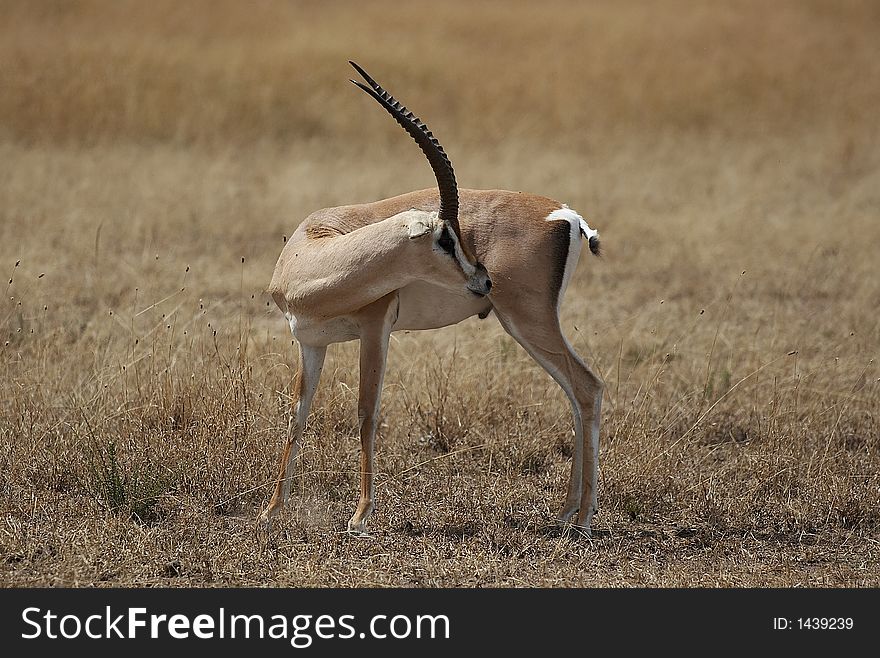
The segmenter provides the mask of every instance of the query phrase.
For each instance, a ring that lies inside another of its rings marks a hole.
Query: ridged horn
[[[452,165],[443,148],[424,123],[383,88],[356,63],[350,60],[349,62],[370,86],[365,85],[355,80],[351,81],[378,101],[386,110],[411,136],[428,159],[437,180],[440,198],[439,218],[447,223],[461,241],[458,218],[458,209],[459,205],[458,190]]]

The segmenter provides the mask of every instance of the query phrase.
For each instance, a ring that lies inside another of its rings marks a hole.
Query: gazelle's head
[[[476,295],[485,296],[491,292],[492,282],[485,268],[477,259],[462,237],[458,219],[459,202],[457,185],[452,165],[438,141],[423,122],[386,91],[361,68],[353,62],[349,62],[360,74],[369,85],[352,80],[352,82],[375,98],[412,137],[428,159],[438,183],[440,202],[438,221],[432,236],[434,251],[441,257],[450,258],[463,277],[467,289]]]
[[[439,257],[452,259],[459,270],[464,274],[467,289],[476,295],[484,296],[490,293],[492,288],[492,282],[484,266],[480,263],[467,251],[456,230],[451,227],[450,223],[440,220],[437,228],[433,233],[433,250]]]

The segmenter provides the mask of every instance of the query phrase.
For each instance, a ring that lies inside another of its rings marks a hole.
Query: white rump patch
[[[577,223],[579,229],[587,239],[598,236],[598,231],[590,227],[583,217],[566,205],[564,203],[561,208],[550,213],[546,219],[549,221],[554,220],[564,220],[573,223]]]
[[[547,216],[546,221],[567,221],[571,227],[569,247],[564,271],[562,284],[558,296],[557,308],[558,308],[577,265],[581,247],[580,235],[584,234],[587,240],[598,235],[598,231],[589,227],[584,218],[564,204],[561,208],[553,211]]]

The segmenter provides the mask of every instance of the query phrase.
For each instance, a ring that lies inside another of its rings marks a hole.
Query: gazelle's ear
[[[433,229],[421,220],[414,220],[409,225],[408,229],[410,239],[420,237],[430,232]]]

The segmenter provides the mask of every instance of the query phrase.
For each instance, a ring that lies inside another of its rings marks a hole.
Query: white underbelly
[[[455,324],[467,318],[482,312],[487,312],[491,307],[491,303],[485,298],[477,296],[470,292],[462,284],[461,291],[453,291],[435,286],[426,282],[419,281],[410,284],[399,290],[399,307],[397,320],[393,326],[393,330],[411,330],[432,329]]]
[[[476,296],[462,287],[461,292],[440,288],[424,282],[417,282],[408,285],[398,291],[398,315],[391,331],[433,329],[456,324],[471,316],[491,310],[491,304],[487,299]],[[315,319],[289,312],[285,314],[293,336],[302,343],[316,347],[360,339],[360,327],[356,314],[327,319]]]

